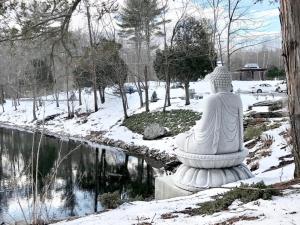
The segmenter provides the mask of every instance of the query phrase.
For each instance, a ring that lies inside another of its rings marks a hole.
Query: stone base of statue
[[[192,192],[197,192],[207,188],[219,187],[226,184],[235,182],[241,180],[249,179],[253,176],[247,167],[243,164],[237,166],[228,168],[216,169],[203,169],[190,167],[185,165],[181,165],[173,176],[173,181],[176,186],[184,190]]]
[[[219,187],[223,185],[241,180],[250,179],[248,178],[254,177],[247,167],[242,163],[248,153],[246,148],[234,153],[214,155],[200,155],[189,153],[179,150],[175,151],[178,158],[183,164],[179,167],[174,175],[158,178],[155,181],[155,199],[164,199],[189,195],[200,191],[209,188]]]
[[[155,181],[155,199],[158,200],[166,199],[183,196],[187,196],[192,194],[195,192],[188,191],[183,189],[176,186],[174,182],[174,175],[169,175],[171,176],[160,177],[156,178]]]

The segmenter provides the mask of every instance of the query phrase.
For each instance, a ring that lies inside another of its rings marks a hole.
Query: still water
[[[104,193],[117,191],[122,199],[142,198],[149,198],[153,197],[154,187],[154,177],[162,172],[160,163],[151,161],[137,156],[128,155],[121,151],[110,147],[93,147],[70,140],[66,141],[51,137],[44,136],[40,142],[40,135],[4,128],[0,128],[0,223],[5,222],[11,222],[25,220],[29,221],[33,213],[33,201],[35,200],[35,212],[47,221],[54,219],[60,219],[72,216],[81,216],[103,210],[103,208],[99,200],[99,196]],[[35,198],[35,188],[36,186],[39,194]],[[40,143],[39,154],[37,150]],[[36,167],[38,167],[38,173],[36,173]],[[33,142],[35,143],[32,149]]]

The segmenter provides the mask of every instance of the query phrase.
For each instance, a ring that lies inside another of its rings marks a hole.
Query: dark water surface
[[[154,188],[154,176],[162,172],[160,163],[147,160],[140,157],[128,155],[121,151],[110,147],[93,147],[73,141],[62,141],[56,138],[43,136],[41,143],[38,164],[37,187],[39,195],[36,202],[38,203],[36,212],[45,220],[65,218],[71,216],[80,216],[102,210],[103,208],[99,200],[99,195],[104,193],[118,191],[119,195],[124,199],[133,198],[148,198],[153,196]],[[32,214],[33,206],[33,189],[36,178],[36,165],[37,151],[40,139],[40,134],[35,134],[35,141],[34,150],[32,152],[33,134],[22,131],[0,128],[0,223],[24,220],[24,216],[28,221]],[[34,159],[32,167],[32,155]],[[32,179],[32,170],[34,175]]]

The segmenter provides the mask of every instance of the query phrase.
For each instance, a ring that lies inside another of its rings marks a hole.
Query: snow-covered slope
[[[298,192],[290,192],[281,197],[276,197],[271,201],[261,200],[243,205],[235,202],[228,211],[215,214],[211,216],[189,216],[177,213],[174,218],[163,219],[162,215],[190,207],[194,207],[199,203],[210,200],[212,196],[227,190],[223,188],[207,190],[191,196],[167,200],[146,202],[136,202],[124,204],[115,210],[104,212],[98,215],[93,215],[68,222],[64,221],[59,224],[78,225],[88,225],[92,224],[103,225],[118,224],[122,225],[143,224],[217,224],[229,220],[233,221],[242,220],[234,224],[297,224],[300,220],[300,208],[299,204],[300,196]],[[129,144],[146,146],[159,153],[173,154],[174,144],[174,137],[168,137],[160,140],[150,141],[143,140],[141,135],[132,132],[128,129],[120,125],[123,119],[122,105],[120,97],[113,95],[112,90],[108,89],[106,95],[106,103],[101,105],[99,111],[95,113],[90,113],[93,108],[93,98],[89,90],[83,92],[83,105],[79,107],[78,102],[74,102],[74,109],[79,113],[88,113],[88,115],[71,119],[66,119],[67,114],[66,97],[62,92],[60,105],[58,109],[52,96],[43,97],[44,105],[38,112],[38,118],[42,119],[48,115],[61,114],[44,125],[47,130],[58,135],[84,138],[94,132],[101,132],[104,136],[113,140],[121,140]],[[291,180],[293,177],[294,163],[282,163],[282,161],[292,161],[291,150],[288,146],[287,131],[289,124],[283,121],[280,127],[264,132],[265,136],[273,140],[268,149],[264,149],[263,139],[250,148],[250,157],[244,161],[251,167],[255,163],[259,165],[252,168],[256,177],[242,182],[251,184],[260,181],[270,184]],[[36,125],[32,121],[32,100],[22,98],[16,111],[9,99],[5,105],[5,112],[0,114],[0,124],[4,124],[22,128],[34,129]],[[191,99],[191,105],[185,107],[184,102],[180,97],[184,96],[184,89],[171,89],[172,105],[169,109],[190,109],[201,113],[203,109],[203,101],[209,94],[209,85],[203,81],[191,83],[191,88],[195,90],[197,94],[203,95],[204,99],[195,100]],[[241,92],[241,96],[245,111],[255,102],[266,100],[275,100],[285,97],[285,94],[259,95]],[[164,83],[151,82],[150,89],[150,94],[155,90],[160,100],[150,104],[150,111],[161,110],[164,96]],[[128,95],[129,114],[143,112],[144,108],[139,108],[139,100],[138,93]],[[252,86],[260,82],[233,81],[234,91],[239,89],[246,92]],[[225,185],[229,187],[239,185],[240,182]],[[275,85],[276,81],[264,81]]]
[[[59,114],[56,118],[46,123],[45,128],[50,132],[54,134],[67,137],[70,136],[80,138],[84,138],[94,132],[101,132],[107,138],[114,140],[120,140],[132,145],[145,146],[156,151],[163,153],[172,154],[174,147],[174,137],[168,137],[161,140],[147,141],[143,140],[141,135],[132,132],[125,127],[121,126],[123,118],[123,112],[121,100],[119,96],[114,95],[112,89],[107,89],[106,98],[106,102],[100,105],[99,111],[95,113],[91,113],[93,110],[93,97],[90,90],[86,89],[82,95],[83,106],[79,106],[77,101],[73,102],[74,110],[79,114],[88,113],[87,116],[74,117],[73,119],[66,119],[67,115],[66,93],[60,93],[60,107],[57,108],[53,96],[47,96],[42,98],[44,103],[37,112],[37,117],[40,120],[50,115]],[[34,129],[36,125],[32,122],[33,118],[32,113],[32,101],[29,99],[21,99],[20,103],[16,111],[11,100],[7,100],[5,106],[5,112],[0,113],[0,124],[22,127],[29,130]],[[195,111],[202,112],[204,99],[209,95],[210,87],[208,83],[203,81],[191,83],[191,89],[194,89],[198,95],[203,95],[203,99],[196,100],[192,98],[190,106],[185,106],[185,101],[179,98],[184,96],[184,89],[171,89],[171,100],[172,106],[167,109],[190,109]],[[150,104],[150,110],[153,111],[162,109],[164,102],[164,93],[165,91],[163,82],[150,82],[149,94],[156,90],[159,101]],[[245,93],[241,94],[245,111],[251,105],[256,102],[268,99],[280,99],[283,95],[260,95]],[[139,107],[139,97],[137,93],[128,94],[129,115],[146,110]],[[247,90],[256,83],[267,82],[273,85],[279,81],[233,81],[234,90]],[[76,91],[77,98],[78,100],[78,94]]]

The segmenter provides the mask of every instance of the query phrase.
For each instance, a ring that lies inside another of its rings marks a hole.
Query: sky
[[[259,16],[263,17],[266,22],[267,23],[268,23],[267,31],[276,33],[280,33],[280,29],[279,10],[279,5],[278,3],[274,3],[270,4],[269,1],[265,1],[262,3],[258,3],[253,5],[251,10]],[[251,2],[251,0],[247,0],[250,2]]]
[[[280,4],[276,3],[270,4],[268,0],[263,1],[263,3],[258,3],[254,4],[254,0],[242,0],[241,8],[248,9],[247,17],[250,17],[254,22],[247,22],[247,27],[257,26],[260,28],[248,32],[249,39],[258,38],[269,38],[275,41],[265,44],[272,48],[280,48],[280,37],[279,5]],[[167,17],[173,21],[167,25],[167,29],[169,34],[170,39],[172,29],[180,16],[185,5],[183,2],[189,1],[187,0],[169,0],[169,9]],[[189,0],[190,2],[188,6],[187,13],[189,15],[193,15],[196,17],[203,17],[212,18],[212,10],[208,8],[203,7],[203,3],[207,0]],[[85,30],[87,26],[86,23],[86,18],[81,14],[76,14],[72,20],[71,27],[74,29],[81,29]],[[124,0],[119,0],[117,1],[120,7],[124,4]],[[224,21],[220,20],[220,24],[225,23]],[[115,23],[114,27],[118,29],[118,27]],[[224,35],[224,41],[226,38]],[[111,29],[107,29],[111,31]],[[158,42],[160,41],[156,40]]]
[[[270,48],[276,47],[280,47],[281,38],[280,31],[279,8],[279,3],[269,3],[269,0],[265,0],[261,3],[254,4],[254,0],[242,0],[240,7],[242,11],[248,9],[245,18],[250,18],[252,22],[245,22],[247,23],[246,27],[250,28],[257,27],[253,30],[248,31],[248,35],[250,39],[254,37],[256,38],[263,37],[271,39],[277,39],[268,44]],[[193,0],[194,3],[203,6],[203,2],[206,2],[206,0]],[[212,11],[208,12],[206,16],[212,15]],[[231,2],[235,2],[234,0]]]

